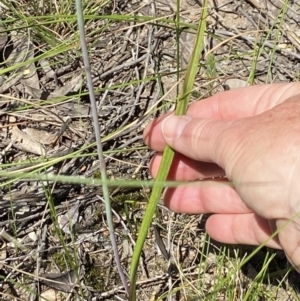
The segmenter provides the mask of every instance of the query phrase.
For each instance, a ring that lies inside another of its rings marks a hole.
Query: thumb
[[[236,149],[240,149],[240,145],[238,148],[236,142],[242,139],[235,139],[236,135],[240,132],[240,125],[234,126],[235,120],[207,119],[192,118],[190,115],[179,116],[169,115],[162,123],[161,128],[162,134],[167,144],[176,151],[186,156],[195,160],[207,162],[212,162],[217,164],[225,170],[225,163],[227,163],[230,158],[231,154],[236,153]]]

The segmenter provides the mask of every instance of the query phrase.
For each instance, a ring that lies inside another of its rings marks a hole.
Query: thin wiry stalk
[[[91,74],[91,70],[88,53],[85,35],[84,26],[84,20],[81,0],[76,0],[77,20],[79,29],[82,52],[88,87],[91,105],[92,111],[92,116],[94,125],[94,129],[96,138],[97,147],[99,162],[100,163],[99,167],[101,174],[101,178],[103,181],[102,187],[103,191],[103,195],[105,202],[106,213],[107,221],[109,229],[111,242],[118,271],[122,282],[127,294],[129,294],[129,289],[126,278],[121,267],[120,258],[118,253],[116,241],[114,233],[114,228],[112,219],[112,215],[110,199],[108,187],[107,183],[107,179],[106,168],[104,160],[100,132],[94,91]]]

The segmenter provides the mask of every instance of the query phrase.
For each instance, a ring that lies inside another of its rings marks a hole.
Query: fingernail
[[[177,116],[171,115],[165,119],[162,123],[161,127],[162,133],[165,139],[169,140],[173,140],[179,138],[186,125],[191,121],[191,117],[187,116]]]

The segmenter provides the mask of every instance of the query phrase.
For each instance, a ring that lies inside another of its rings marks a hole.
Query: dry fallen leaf
[[[46,301],[44,300],[51,301],[55,301],[57,300],[56,295],[56,291],[53,289],[48,289],[41,293],[41,294],[39,298],[40,301]]]
[[[74,75],[72,79],[69,81],[63,86],[58,88],[54,91],[50,93],[50,98],[54,98],[63,96],[68,94],[69,92],[78,90],[80,86],[82,77],[82,72],[81,72],[76,75]]]
[[[8,39],[7,31],[5,31],[5,26],[4,28],[1,24],[0,26],[0,49],[1,51],[4,47]]]
[[[39,275],[41,276],[40,282],[48,286],[60,291],[65,292],[71,292],[77,279],[75,271],[71,270],[70,271],[63,273],[47,273]]]
[[[63,215],[58,216],[58,222],[60,229],[62,229],[65,233],[70,234],[71,234],[70,228],[74,226],[78,220],[80,203],[78,200],[67,212]]]
[[[12,32],[11,39],[10,43],[13,45],[13,49],[9,57],[8,56],[7,64],[11,66],[16,65],[23,62],[28,61],[32,61],[34,57],[34,52],[35,46],[26,36],[19,33]],[[25,87],[29,86],[39,90],[39,80],[35,64],[31,62],[29,64],[20,68],[23,75],[22,77],[22,81]]]
[[[29,136],[36,141],[44,145],[49,145],[53,143],[57,138],[57,137],[55,134],[47,132],[48,131],[33,129],[35,128],[27,128],[22,131],[22,132],[26,133]]]
[[[37,155],[44,156],[45,154],[45,150],[43,146],[38,142],[22,131],[16,126],[13,126],[11,130],[11,138],[13,142],[14,140],[14,146],[17,148],[26,152],[32,153]]]
[[[59,97],[64,96],[71,92],[77,92],[81,84],[82,75],[82,71],[76,75],[62,87],[59,87],[52,92],[50,93],[30,85],[26,85],[26,92],[36,99],[48,100]]]
[[[3,242],[0,249],[0,268],[1,270],[3,266],[3,262],[7,257],[7,246],[6,242]]]
[[[46,77],[50,79],[53,79],[57,81],[57,77],[50,64],[47,60],[43,59],[42,58],[39,62],[40,65],[45,73]]]

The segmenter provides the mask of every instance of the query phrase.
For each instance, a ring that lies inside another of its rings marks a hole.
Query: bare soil
[[[41,295],[51,300],[126,300],[113,259],[106,220],[101,188],[82,184],[72,184],[18,177],[17,171],[38,172],[43,175],[67,175],[85,178],[99,178],[95,141],[83,64],[79,44],[49,58],[42,56],[50,49],[37,34],[31,35],[21,21],[17,24],[3,23],[0,28],[0,70],[28,60],[32,62],[0,75],[0,148],[1,170],[8,175],[1,177],[0,196],[0,254],[1,300],[41,300]],[[105,152],[108,172],[110,179],[130,179],[151,180],[147,167],[152,154],[150,150],[143,149],[142,130],[150,120],[173,107],[177,87],[176,34],[174,27],[175,1],[117,1],[94,13],[100,16],[108,14],[130,14],[133,18],[127,22],[117,22],[106,19],[89,20],[86,25],[93,79]],[[222,91],[252,84],[298,81],[300,76],[300,4],[291,0],[285,12],[281,0],[254,1],[240,1],[210,0],[208,27],[203,55],[192,101]],[[213,290],[217,278],[228,276],[234,264],[253,250],[247,247],[236,247],[227,255],[221,272],[217,263],[224,246],[214,242],[207,245],[205,231],[205,217],[174,214],[161,204],[145,246],[138,277],[138,300],[155,300],[160,296],[167,301],[169,291],[174,290],[171,300],[201,300]],[[132,252],[150,189],[115,187],[111,189],[116,233],[123,268],[128,274]],[[182,1],[181,7],[182,23],[180,34],[180,67],[183,75],[193,47],[196,26],[201,14],[202,1]],[[266,282],[266,296],[276,290],[276,298],[267,300],[293,300],[299,285],[299,275],[292,271],[285,280],[279,272]],[[275,251],[262,249],[238,273],[235,300],[241,300],[262,267],[266,253]],[[72,22],[57,22],[53,28],[64,41],[71,35],[76,27]],[[269,266],[269,273],[283,270],[289,265],[282,252],[277,252]],[[4,21],[15,17],[14,13],[0,6],[0,11]],[[144,16],[168,17],[169,22],[148,22]],[[63,221],[68,220],[70,209],[74,214],[71,230]],[[223,287],[214,300],[226,300]],[[41,15],[28,5],[28,15]],[[152,106],[159,109],[155,114],[145,114]],[[15,4],[25,10],[26,0]],[[201,292],[196,284],[200,276]],[[11,182],[9,176],[15,172],[16,176]],[[101,33],[97,28],[105,28]]]

